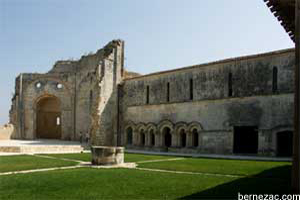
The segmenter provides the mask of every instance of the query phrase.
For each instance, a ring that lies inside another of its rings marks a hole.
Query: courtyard
[[[242,194],[286,194],[291,193],[290,179],[291,177],[291,162],[283,162],[215,159],[172,156],[150,155],[126,153],[125,158],[126,163],[136,162],[136,167],[121,168],[93,168],[88,164],[91,159],[91,153],[77,153],[73,154],[53,154],[0,156],[0,193],[1,199],[179,199],[228,199],[237,198],[238,192]]]

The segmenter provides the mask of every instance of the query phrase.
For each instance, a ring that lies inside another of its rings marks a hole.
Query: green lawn
[[[150,155],[136,154],[126,153],[124,158],[125,162],[135,162],[151,160],[157,160],[174,158],[175,157],[167,156]],[[65,158],[77,160],[88,162],[91,161],[91,154],[89,153],[76,153],[74,154],[51,154],[47,155],[50,156],[60,158]]]
[[[265,179],[261,178],[243,179],[224,177],[198,175],[176,174],[142,171],[131,169],[98,169],[82,168],[80,169],[61,170],[28,174],[23,174],[4,176],[0,176],[0,193],[1,199],[97,199],[159,199],[192,198],[197,199],[211,197],[217,198],[220,197],[230,197],[236,198],[238,191],[245,193],[290,193],[289,184],[288,180]]]
[[[286,177],[290,176],[290,171],[288,170],[291,165],[291,162],[275,162],[253,161],[232,160],[216,159],[211,159],[191,158],[187,158],[183,160],[181,160],[160,162],[146,163],[139,164],[138,166],[144,168],[160,169],[178,171],[184,171],[195,172],[210,173],[225,174],[236,175],[249,176],[258,175],[265,177],[278,177],[276,178]],[[283,169],[277,173],[273,172],[269,174],[268,170],[280,167]]]
[[[58,160],[54,159],[44,158],[28,155],[20,155],[16,156],[0,156],[0,172],[7,172],[14,171],[27,170],[44,168],[59,167],[76,165],[78,164],[77,162],[67,161]]]
[[[214,173],[226,175],[240,175],[240,177],[221,176],[197,174],[182,174],[159,172],[144,171],[136,169],[101,169],[83,168],[77,169],[59,170],[26,174],[4,175],[0,176],[0,194],[1,200],[4,199],[176,199],[212,199],[223,198],[236,199],[238,192],[245,194],[287,194],[291,193],[290,186],[291,163],[287,162],[272,162],[208,159],[186,158],[183,160],[165,161],[148,163],[140,163],[137,165],[141,168],[162,169],[176,171]],[[0,156],[0,172],[74,165],[79,164],[76,162],[59,160],[32,156]],[[174,157],[133,154],[125,154],[125,158],[126,162],[137,162],[141,161],[166,159]],[[49,155],[55,157],[86,161],[90,161],[91,155],[88,153],[80,154],[61,154]]]

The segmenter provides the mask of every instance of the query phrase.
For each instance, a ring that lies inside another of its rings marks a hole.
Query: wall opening
[[[155,146],[155,135],[153,129],[151,129],[150,134],[150,144],[151,146]]]
[[[171,147],[172,143],[172,137],[170,128],[166,127],[163,129],[164,143],[164,145],[167,147]]]
[[[193,79],[190,79],[190,100],[193,100],[194,97],[193,92]]]
[[[149,84],[146,89],[146,104],[149,104],[149,89],[150,91]]]
[[[89,96],[89,112],[91,115],[92,110],[93,96],[93,92],[91,89]]]
[[[140,144],[143,146],[145,146],[145,134],[143,128],[140,132]]]
[[[240,126],[238,127],[234,127],[234,147],[233,152],[239,154],[257,154],[258,150],[258,131],[256,126]]]
[[[274,67],[273,70],[273,76],[272,85],[272,89],[273,93],[277,92],[278,88],[278,71],[277,67]]]
[[[126,131],[127,137],[127,143],[128,145],[132,145],[133,141],[133,130],[130,126],[129,129],[128,127]]]
[[[197,130],[198,129],[193,129],[192,133],[193,147],[198,147],[199,145],[199,136]]]
[[[182,129],[180,132],[180,141],[181,147],[186,147],[186,134],[184,130]]]
[[[168,81],[167,86],[167,102],[170,102],[170,84]]]
[[[53,96],[48,97],[48,96],[41,99],[37,102],[36,109],[36,136],[37,138],[48,139],[61,139],[61,107],[59,99]]]
[[[56,120],[56,125],[59,126],[61,124],[60,117],[57,117]]]
[[[232,97],[233,93],[232,84],[232,73],[229,73],[228,78],[228,96],[231,97]]]
[[[291,157],[293,152],[293,132],[291,131],[284,131],[282,132],[278,132],[277,135],[277,156],[284,157]]]

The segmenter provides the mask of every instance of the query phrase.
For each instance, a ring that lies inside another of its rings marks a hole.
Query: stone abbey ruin
[[[124,68],[124,42],[120,40],[114,40],[94,54],[83,56],[77,61],[69,60],[56,62],[54,66],[49,72],[44,74],[30,73],[23,73],[16,78],[15,91],[10,112],[10,121],[15,127],[13,138],[22,139],[47,139],[78,140],[85,134],[89,134],[93,145],[122,146],[132,149],[189,153],[236,154],[254,154],[274,156],[292,156],[294,75],[295,57],[295,49],[290,49],[224,60],[172,70],[143,75],[126,72]]]

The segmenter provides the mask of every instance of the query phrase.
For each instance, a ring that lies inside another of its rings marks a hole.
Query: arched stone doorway
[[[37,103],[36,106],[36,123],[37,121],[36,136],[37,138],[48,139],[61,139],[61,107],[60,102],[58,98],[53,96],[42,97]]]

